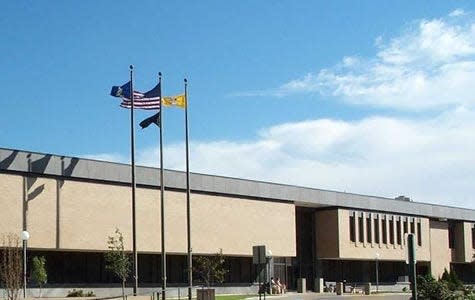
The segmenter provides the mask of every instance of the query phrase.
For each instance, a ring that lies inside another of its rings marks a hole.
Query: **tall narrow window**
[[[395,220],[391,219],[389,221],[389,242],[390,244],[394,244],[394,221]]]
[[[358,221],[359,237],[359,242],[363,243],[364,241],[364,224],[363,217],[362,215],[358,217]]]
[[[380,243],[379,232],[380,231],[379,228],[379,224],[378,220],[380,219],[376,218],[374,220],[373,218],[374,230],[374,242],[378,244]]]
[[[406,234],[408,233],[408,219],[406,218],[403,222],[403,233]]]
[[[355,242],[356,241],[355,228],[355,219],[354,215],[350,215],[349,222],[350,240],[351,242]]]
[[[397,220],[396,225],[397,244],[400,245],[401,245],[402,240],[401,235],[401,220],[399,220],[401,219]]]
[[[366,224],[367,242],[370,243],[372,242],[372,225],[371,218],[369,215],[366,219]]]
[[[471,231],[472,235],[472,248],[475,249],[475,226],[473,226]]]
[[[415,231],[415,220],[413,220],[415,219],[411,220],[410,225],[410,229],[412,234],[413,233],[414,235]]]
[[[421,233],[422,233],[421,227],[421,223],[419,221],[417,224],[417,232],[418,246],[422,246],[422,237]]]
[[[387,225],[386,218],[385,216],[382,220],[382,241],[385,245],[386,244],[388,243],[387,230]]]
[[[448,233],[449,247],[450,249],[454,249],[455,247],[455,223],[449,221],[448,224]]]

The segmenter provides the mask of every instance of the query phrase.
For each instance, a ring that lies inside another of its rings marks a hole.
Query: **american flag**
[[[147,110],[160,109],[160,97],[156,97],[148,98],[144,97],[144,94],[138,93],[139,92],[134,92],[134,108]],[[122,102],[121,102],[120,106],[124,108],[130,109],[132,105],[131,100],[132,99],[122,98]]]
[[[147,110],[160,109],[161,95],[161,91],[160,84],[157,84],[153,89],[145,93],[140,92],[136,91],[133,92],[134,98],[134,108]],[[111,94],[112,96],[119,97],[122,99],[120,106],[124,108],[131,109],[132,104],[130,94],[130,82],[129,82],[120,87],[113,87]]]

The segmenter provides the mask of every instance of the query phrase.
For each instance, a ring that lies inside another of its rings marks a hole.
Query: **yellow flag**
[[[166,106],[174,106],[182,108],[185,108],[186,106],[186,99],[185,94],[179,94],[181,95],[171,96],[164,96],[163,99],[163,105]]]

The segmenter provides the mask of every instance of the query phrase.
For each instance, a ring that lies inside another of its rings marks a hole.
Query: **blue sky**
[[[112,85],[120,85],[128,80],[128,64],[135,65],[135,87],[143,92],[155,86],[158,71],[163,72],[163,93],[172,95],[182,92],[184,76],[189,80],[190,123],[192,171],[393,197],[403,194],[419,201],[475,208],[473,198],[475,134],[473,85],[475,72],[475,3],[468,1],[239,1],[46,1],[9,1],[3,4],[0,31],[2,37],[0,63],[2,71],[0,81],[4,91],[0,124],[0,147],[129,162],[129,128],[128,111],[119,108],[119,102],[108,94]],[[168,109],[165,113],[166,168],[183,169],[183,116],[180,110]],[[158,134],[154,129],[137,130],[137,151],[140,164],[156,165]],[[137,111],[138,121],[151,113]]]

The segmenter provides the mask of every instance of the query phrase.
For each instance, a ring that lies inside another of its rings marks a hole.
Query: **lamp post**
[[[269,249],[267,249],[266,254],[267,265],[266,268],[266,275],[269,286],[269,294],[272,295],[272,282],[271,277],[274,277],[272,276],[271,275],[271,271],[272,255],[272,251]]]
[[[21,232],[21,239],[23,243],[23,298],[26,298],[26,285],[27,279],[26,281],[27,263],[27,252],[26,254],[27,248],[27,242],[30,237],[30,235],[28,231],[25,230]]]
[[[380,255],[381,254],[377,253],[375,255],[375,259],[376,275],[376,292],[379,292],[379,259]]]

